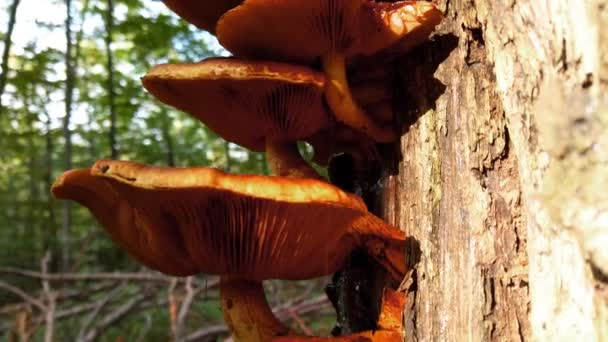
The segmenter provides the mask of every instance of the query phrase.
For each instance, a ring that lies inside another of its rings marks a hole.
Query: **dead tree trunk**
[[[404,86],[399,98],[405,104],[400,117],[404,125],[396,166],[383,180],[382,212],[388,221],[404,229],[420,243],[419,261],[416,265],[405,311],[406,341],[466,341],[575,340],[596,341],[608,339],[608,298],[606,284],[608,269],[608,194],[608,88],[608,1],[604,0],[438,0],[438,4],[446,16],[433,40],[397,62]]]

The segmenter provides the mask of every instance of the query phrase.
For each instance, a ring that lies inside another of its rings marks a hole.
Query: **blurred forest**
[[[48,191],[53,181],[63,170],[90,166],[96,159],[109,158],[130,160],[159,165],[184,166],[202,165],[220,168],[231,172],[267,174],[268,168],[263,154],[253,153],[224,141],[197,121],[158,102],[143,90],[139,79],[153,66],[160,63],[194,61],[225,53],[212,37],[179,19],[158,0],[3,0],[0,4],[0,36],[2,53],[0,63],[0,281],[0,337],[10,341],[44,340],[155,341],[222,341],[227,335],[217,299],[217,277],[202,275],[185,279],[172,278],[144,269],[115,247],[85,208],[52,199]],[[322,291],[325,279],[307,282],[267,282],[267,294],[279,317],[304,334],[327,334],[335,321],[331,307]]]

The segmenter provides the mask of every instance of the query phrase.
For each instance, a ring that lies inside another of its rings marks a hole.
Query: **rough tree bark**
[[[608,0],[440,0],[436,2],[446,15],[433,41],[397,61],[404,86],[398,97],[404,103],[401,118],[405,129],[400,141],[400,153],[382,181],[385,190],[379,202],[386,220],[406,230],[421,245],[409,256],[417,260],[405,315],[407,341],[514,341],[527,340],[548,341],[567,340],[596,341],[608,339],[607,250],[608,226],[608,100],[606,96],[608,77]]]

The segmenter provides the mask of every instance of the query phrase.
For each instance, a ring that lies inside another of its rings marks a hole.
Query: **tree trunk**
[[[43,243],[42,251],[55,251],[57,246],[56,239],[55,240],[57,230],[54,205],[55,201],[50,192],[46,192],[46,203],[47,219],[44,224]],[[52,119],[49,113],[45,111],[44,113],[45,119],[45,140],[44,171],[44,189],[50,189],[53,182],[52,174],[53,172],[53,150],[54,148],[51,123]]]
[[[3,107],[1,99],[4,92],[7,81],[8,75],[8,62],[10,55],[10,51],[12,43],[12,35],[16,21],[17,9],[21,0],[13,0],[12,4],[9,11],[9,18],[6,32],[4,36],[3,43],[3,51],[2,58],[0,62],[1,73],[0,74],[0,115],[3,111]]]
[[[230,146],[228,141],[224,141],[224,146],[225,158],[226,162],[225,163],[225,169],[223,169],[227,172],[230,172],[232,167],[230,152]]]
[[[118,159],[118,150],[116,140],[116,110],[115,101],[114,78],[114,67],[112,45],[113,38],[112,38],[114,22],[113,14],[114,10],[113,0],[107,0],[106,18],[105,19],[106,29],[105,44],[106,54],[107,84],[106,89],[108,100],[108,104],[110,116],[110,126],[109,135],[110,155],[111,159]]]
[[[64,169],[68,170],[72,168],[72,140],[70,127],[69,127],[71,119],[74,87],[74,65],[72,49],[73,45],[71,25],[72,21],[71,12],[71,8],[72,4],[71,0],[66,0],[66,19],[65,26],[66,42],[65,59],[66,71],[65,94],[65,113],[63,121],[64,153]],[[62,270],[67,270],[70,258],[70,245],[69,238],[70,234],[72,217],[70,201],[64,201],[62,214],[63,216],[61,234],[60,239],[62,248],[61,261],[60,263]]]
[[[166,154],[166,160],[167,166],[172,167],[176,167],[176,158],[173,138],[170,131],[171,125],[171,119],[167,110],[163,107],[160,112],[162,125],[161,129],[163,140],[165,144]]]
[[[606,96],[608,76],[608,1],[604,0],[450,0],[438,0],[438,5],[446,15],[433,40],[397,62],[403,86],[401,118],[405,128],[400,141],[400,154],[383,181],[382,212],[388,221],[405,229],[420,245],[416,266],[405,312],[406,341],[472,341],[567,340],[596,341],[608,339],[607,253],[605,248],[608,237],[608,175],[608,100]]]

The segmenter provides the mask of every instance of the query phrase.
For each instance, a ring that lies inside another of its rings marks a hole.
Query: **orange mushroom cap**
[[[224,13],[230,9],[240,4],[242,0],[167,0],[162,0],[165,5],[174,12],[187,21],[193,24],[199,28],[210,32],[214,34],[217,22]]]
[[[322,66],[327,78],[325,94],[328,104],[337,120],[365,133],[377,142],[394,142],[398,134],[390,127],[374,120],[355,101],[349,87],[345,71],[346,58],[373,54],[398,44],[403,40],[409,40],[413,46],[420,43],[428,36],[413,33],[421,30],[429,34],[442,18],[441,12],[431,3],[423,1],[402,1],[393,3],[379,2],[367,0],[245,0],[242,4],[225,13],[217,24],[217,34],[219,42],[236,56],[259,59],[268,59],[304,63],[310,63],[321,57]]]
[[[59,198],[72,199],[88,207],[120,246],[147,266],[169,274],[183,275],[202,272],[214,274],[231,275],[253,280],[275,279],[306,279],[336,272],[355,245],[351,224],[367,212],[361,199],[324,182],[312,180],[250,175],[233,175],[211,168],[170,168],[154,167],[132,162],[101,160],[89,170],[68,171],[57,180],[52,189],[53,194]]]
[[[89,169],[76,169],[65,172],[55,180],[51,190],[54,197],[61,199],[69,199],[75,201],[88,208],[94,216],[106,229],[111,239],[140,263],[164,273],[179,276],[185,276],[194,274],[198,272],[197,267],[184,252],[185,248],[183,241],[174,238],[175,233],[174,228],[166,225],[151,225],[150,218],[140,209],[133,206],[104,179],[92,176]]]
[[[237,56],[245,56],[252,58],[269,59],[296,62],[309,62],[329,52],[333,52],[348,56],[371,54],[395,44],[415,31],[435,27],[441,19],[442,14],[432,3],[421,1],[401,1],[393,3],[379,2],[367,0],[245,0],[242,4],[228,11],[219,21],[217,27],[217,38],[223,46]],[[417,41],[422,37],[415,36]]]
[[[266,139],[282,141],[295,141],[309,136],[327,125],[330,116],[323,105],[322,99],[325,83],[324,75],[307,67],[271,62],[240,61],[232,58],[211,58],[195,64],[167,64],[154,67],[143,79],[143,83],[147,90],[165,103],[184,111],[196,117],[225,139],[255,151],[264,151]]]

